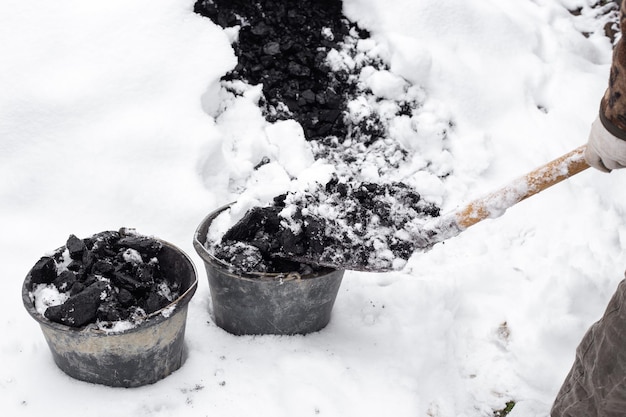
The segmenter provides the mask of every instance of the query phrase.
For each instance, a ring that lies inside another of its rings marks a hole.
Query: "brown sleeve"
[[[600,112],[600,118],[604,126],[614,135],[626,140],[626,44],[624,40],[626,36],[626,2],[622,2],[620,12],[620,25],[622,36],[615,46],[609,80],[609,85],[601,101]]]

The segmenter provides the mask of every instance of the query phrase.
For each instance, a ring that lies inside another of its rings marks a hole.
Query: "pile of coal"
[[[52,256],[43,256],[30,271],[31,293],[35,297],[36,290],[42,286],[55,288],[65,301],[61,304],[48,306],[43,314],[49,320],[73,327],[81,327],[90,323],[124,321],[139,322],[148,315],[165,307],[178,296],[179,284],[169,279],[162,273],[158,258],[162,245],[158,240],[138,234],[126,228],[119,231],[105,231],[84,239],[80,239],[74,235],[70,235],[65,246],[56,251]]]
[[[427,248],[427,237],[415,232],[415,220],[440,216],[440,208],[423,200],[419,194],[402,183],[381,184],[371,183],[362,183],[357,187],[349,185],[335,177],[323,186],[304,193],[290,193],[276,197],[270,206],[253,208],[238,222],[227,231],[213,250],[216,256],[231,264],[238,265],[245,271],[271,272],[277,263],[292,261],[306,261],[315,265],[342,266],[346,269],[365,270],[384,270],[395,269],[394,262],[405,262],[416,250]]]
[[[253,85],[262,84],[267,120],[293,119],[301,123],[307,139],[316,140],[331,136],[344,137],[347,129],[343,117],[346,107],[346,98],[354,88],[354,83],[349,82],[348,71],[333,71],[326,62],[327,56],[331,49],[339,50],[342,40],[351,33],[355,36],[366,38],[370,35],[342,15],[342,0],[251,0],[243,1],[221,0],[198,0],[194,8],[195,12],[210,18],[217,24],[225,28],[241,26],[237,42],[233,45],[238,59],[237,66],[222,79],[227,80],[243,80]]]
[[[315,159],[325,159],[332,163],[357,170],[368,154],[376,153],[377,159],[396,169],[399,161],[406,159],[406,152],[398,142],[389,140],[389,119],[411,116],[421,105],[419,94],[405,94],[392,99],[388,97],[382,100],[360,81],[362,70],[388,71],[390,66],[376,54],[370,55],[362,48],[362,44],[375,44],[367,31],[343,15],[341,0],[197,0],[194,11],[209,18],[224,28],[239,27],[237,40],[233,45],[238,61],[236,67],[222,78],[222,87],[236,96],[242,93],[230,82],[239,81],[252,85],[261,85],[263,94],[259,105],[268,121],[295,120],[301,125],[306,139],[312,143]],[[366,113],[355,116],[348,108],[355,99],[369,107]],[[411,84],[406,81],[407,91]]]

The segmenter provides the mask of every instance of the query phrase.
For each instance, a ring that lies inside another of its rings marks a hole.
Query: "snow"
[[[237,199],[242,208],[270,200],[275,194],[329,177],[329,166],[314,162],[297,126],[289,122],[269,126],[255,105],[260,89],[236,99],[221,96],[218,79],[236,64],[228,33],[193,12],[193,2],[166,0],[28,2],[9,0],[0,4],[0,165],[1,291],[0,386],[4,416],[99,416],[242,416],[490,416],[510,400],[517,402],[510,417],[545,416],[573,360],[575,347],[586,330],[601,314],[624,272],[626,243],[624,174],[586,171],[511,208],[500,218],[487,220],[410,259],[403,271],[381,274],[346,272],[328,328],[306,336],[231,336],[211,322],[209,292],[202,262],[191,246],[194,230],[208,213]],[[420,87],[422,140],[409,142],[408,126],[397,125],[398,139],[417,156],[396,174],[424,187],[420,191],[448,212],[583,144],[607,83],[612,45],[588,0],[344,0],[345,14],[371,31],[379,52],[390,64],[389,72],[365,80],[383,98],[399,93],[401,77]],[[183,368],[154,385],[133,389],[114,389],[73,380],[56,368],[38,326],[22,307],[20,294],[23,278],[40,256],[62,245],[70,233],[83,236],[126,226],[171,242],[193,257],[201,282],[189,308],[186,334],[187,356]],[[439,123],[453,121],[445,143],[437,135]],[[253,170],[266,154],[273,162]],[[565,8],[583,7],[579,17]],[[451,173],[443,181],[432,172]]]
[[[126,262],[130,262],[134,264],[139,264],[143,263],[143,261],[139,252],[133,249],[129,248],[123,253],[123,258]]]
[[[44,314],[46,309],[49,307],[63,304],[69,297],[69,293],[60,292],[56,286],[49,284],[39,284],[32,290],[32,297],[36,311],[40,314]]]

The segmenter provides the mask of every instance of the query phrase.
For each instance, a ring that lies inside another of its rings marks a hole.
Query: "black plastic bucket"
[[[208,230],[212,221],[223,211],[227,209],[228,204],[208,215],[196,230],[193,243],[195,248],[205,265],[212,299],[214,320],[217,325],[230,333],[238,335],[251,334],[277,334],[281,335],[304,334],[321,330],[329,323],[334,303],[345,271],[326,268],[311,275],[255,273],[238,274],[233,272],[229,265],[213,256],[205,247]]]
[[[83,381],[117,387],[135,387],[157,382],[181,367],[184,353],[184,337],[188,305],[197,288],[197,275],[191,259],[183,252],[170,243],[160,240],[163,245],[158,258],[161,269],[167,277],[174,277],[180,282],[182,295],[164,308],[151,314],[141,323],[135,327],[118,333],[105,331],[92,324],[79,328],[74,328],[51,321],[37,312],[30,297],[31,273],[27,275],[22,288],[23,303],[27,311],[40,325],[55,362],[60,369],[70,376]]]

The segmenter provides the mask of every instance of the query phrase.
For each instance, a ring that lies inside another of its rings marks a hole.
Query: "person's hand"
[[[626,167],[626,140],[621,139],[611,134],[604,126],[598,117],[592,124],[585,153],[584,157],[587,163],[591,166],[603,172],[610,172],[614,169],[618,169]]]

